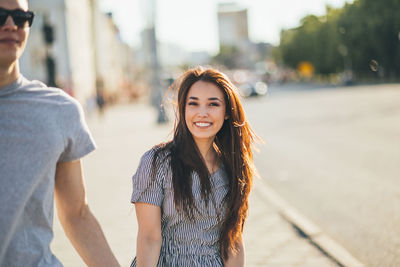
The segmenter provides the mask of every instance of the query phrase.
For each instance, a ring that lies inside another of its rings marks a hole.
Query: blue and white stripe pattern
[[[137,171],[133,177],[133,184],[132,203],[139,202],[147,203],[161,207],[162,213],[161,223],[162,231],[162,244],[158,266],[177,266],[181,267],[212,266],[214,267],[223,266],[223,262],[221,256],[219,248],[219,238],[221,223],[218,216],[224,215],[225,211],[224,199],[228,191],[228,182],[226,173],[222,167],[217,171],[211,175],[212,189],[212,195],[207,206],[201,196],[199,176],[195,173],[192,176],[192,187],[194,199],[200,213],[194,212],[195,219],[191,221],[181,212],[178,213],[175,207],[171,170],[168,160],[162,160],[158,161],[159,166],[158,171],[154,180],[151,179],[151,171],[152,161],[154,154],[154,149],[146,152],[142,157]],[[136,267],[136,257],[131,265]],[[214,199],[214,205],[212,199]]]

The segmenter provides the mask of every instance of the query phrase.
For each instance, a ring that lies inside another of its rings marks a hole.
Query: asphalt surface
[[[340,88],[308,89],[304,87],[276,88],[266,97],[248,99],[246,106],[247,113],[256,131],[266,142],[256,156],[256,163],[266,182],[287,201],[353,255],[368,266],[386,267],[393,266],[400,266],[400,133],[400,84],[388,84],[386,85],[358,86]]]

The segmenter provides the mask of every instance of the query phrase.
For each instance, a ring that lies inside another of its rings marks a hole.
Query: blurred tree
[[[238,64],[237,59],[241,56],[238,48],[234,46],[221,46],[218,54],[211,59],[215,63],[223,65],[229,69],[239,68]]]
[[[304,61],[311,62],[315,69],[315,74],[329,74],[343,70],[343,62],[340,56],[338,48],[340,43],[339,36],[337,32],[337,21],[340,14],[340,10],[334,9],[327,7],[327,15],[320,17],[309,15],[305,17],[301,20],[301,24],[298,28],[282,31],[281,36],[280,49],[280,53],[283,63],[295,69],[299,64],[299,63]]]
[[[309,61],[315,68],[315,73],[324,75],[350,70],[360,77],[374,77],[396,79],[400,78],[400,14],[400,0],[355,0],[352,4],[346,3],[343,8],[335,9],[327,6],[326,15],[319,17],[310,14],[302,19],[299,27],[282,31],[279,48],[279,52],[274,53],[283,64],[295,69],[303,61]]]
[[[343,71],[344,67],[344,63],[340,53],[339,49],[341,42],[338,31],[337,23],[342,11],[341,9],[335,9],[328,6],[326,15],[319,19],[324,23],[321,23],[318,30],[316,34],[316,43],[317,41],[316,49],[317,57],[313,63],[318,73],[325,75],[338,72]]]
[[[343,33],[341,37],[345,46],[348,48],[348,52],[353,64],[353,68],[356,73],[361,76],[376,76],[390,78],[392,79],[400,76],[400,40],[399,36],[400,30],[400,0],[383,0],[379,1],[367,0],[355,0],[353,4],[346,4],[342,15],[339,20],[338,25],[342,30]],[[375,67],[371,69],[371,62],[376,62]]]

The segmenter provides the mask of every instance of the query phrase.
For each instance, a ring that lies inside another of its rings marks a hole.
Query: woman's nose
[[[208,114],[208,110],[206,106],[200,106],[199,109],[199,115],[204,117],[205,116],[209,115]]]

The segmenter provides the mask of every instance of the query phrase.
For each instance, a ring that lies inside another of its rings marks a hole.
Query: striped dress
[[[132,203],[139,202],[147,203],[161,207],[162,214],[161,219],[162,241],[159,260],[157,266],[177,266],[181,267],[212,266],[214,267],[223,266],[223,263],[219,247],[219,238],[221,223],[221,216],[225,211],[224,199],[228,191],[228,179],[223,167],[221,167],[211,175],[212,194],[208,205],[201,199],[199,176],[195,173],[192,174],[192,184],[193,196],[200,213],[194,212],[195,220],[191,221],[181,212],[177,212],[174,202],[174,196],[172,182],[172,172],[169,164],[169,160],[164,160],[156,161],[160,164],[155,179],[151,179],[151,167],[154,154],[154,149],[146,152],[142,157],[138,168],[132,179],[133,183]],[[130,266],[136,266],[136,257]],[[210,200],[213,199],[215,204]]]

